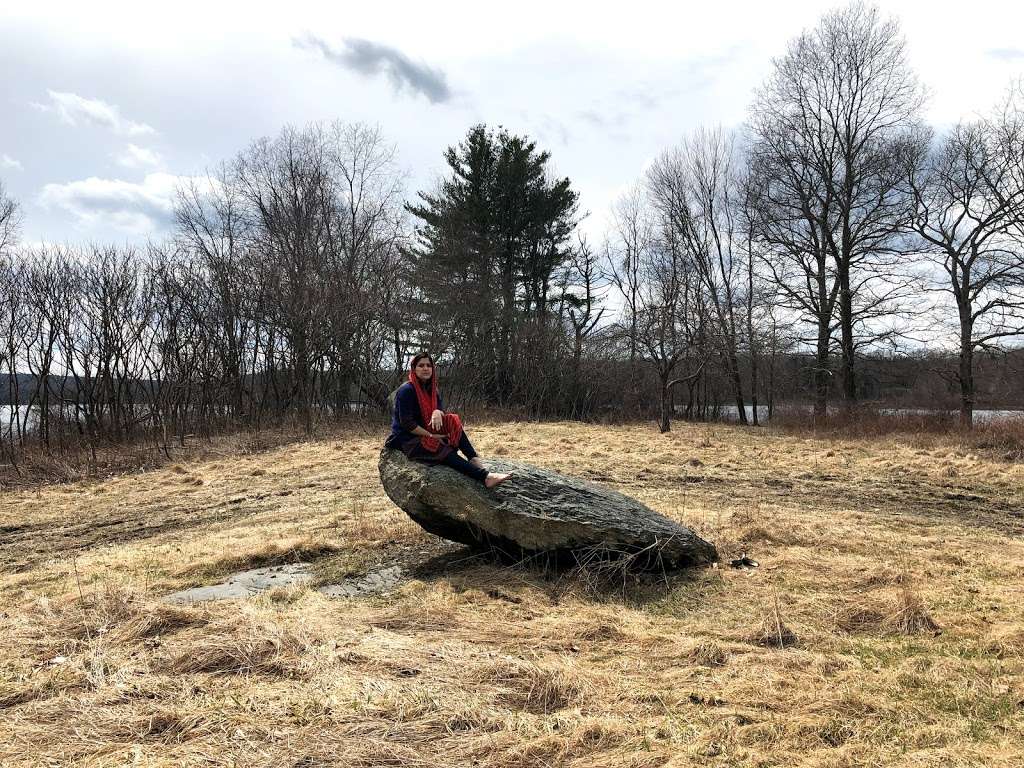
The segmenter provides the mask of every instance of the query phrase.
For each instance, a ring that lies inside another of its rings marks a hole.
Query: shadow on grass
[[[461,547],[453,551],[441,553],[409,567],[408,576],[425,582],[448,581],[458,590],[477,589],[497,599],[518,601],[507,593],[507,586],[520,584],[546,593],[554,605],[566,597],[604,603],[614,603],[640,607],[662,601],[668,595],[682,590],[695,596],[707,594],[709,585],[721,583],[717,570],[709,566],[682,568],[657,567],[658,563],[644,558],[613,556],[602,550],[510,553],[502,550]]]

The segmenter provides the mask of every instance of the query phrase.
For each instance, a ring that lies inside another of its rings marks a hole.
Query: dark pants
[[[443,463],[476,480],[483,482],[488,474],[487,470],[470,464],[468,460],[473,459],[477,454],[463,429],[458,448],[467,458],[463,459],[454,449],[447,454]]]

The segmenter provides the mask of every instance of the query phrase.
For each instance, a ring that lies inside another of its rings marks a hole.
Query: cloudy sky
[[[635,1],[602,9],[597,4],[523,0],[516,3],[450,2],[248,2],[5,2],[0,7],[0,178],[25,209],[25,241],[140,240],[166,232],[177,178],[196,174],[284,125],[337,118],[378,124],[396,145],[411,195],[443,172],[441,153],[477,121],[500,126],[535,137],[580,190],[589,233],[601,234],[610,204],[656,154],[699,124],[734,126],[742,122],[752,93],[789,40],[835,3],[739,1],[674,3]],[[1024,2],[971,0],[968,16],[947,12],[934,1],[880,0],[882,11],[900,19],[908,41],[910,60],[931,91],[927,117],[939,126],[988,109],[1024,70]]]

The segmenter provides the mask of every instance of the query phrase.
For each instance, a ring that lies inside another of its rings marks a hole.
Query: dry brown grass
[[[420,531],[384,497],[375,474],[380,435],[349,434],[321,441],[222,453],[106,480],[0,492],[0,766],[114,766],[568,766],[575,768],[694,766],[1018,766],[1024,763],[1024,518],[1024,466],[950,436],[819,437],[716,426],[678,427],[665,436],[645,427],[560,425],[489,424],[472,431],[475,444],[616,487],[718,542],[725,559],[747,551],[760,568],[718,568],[638,581],[597,559],[561,576],[540,566],[514,568],[466,556]],[[401,561],[413,577],[390,595],[332,601],[308,587],[279,590],[249,600],[188,607],[160,603],[160,595],[240,569],[295,560],[311,560],[321,580]]]
[[[149,440],[101,443],[92,450],[81,442],[77,430],[70,429],[60,438],[54,435],[54,445],[49,450],[41,443],[30,442],[20,448],[16,466],[9,463],[0,465],[0,489],[36,487],[42,484],[102,479],[124,474],[170,466],[172,472],[188,474],[182,463],[227,456],[257,454],[310,439],[303,425],[290,420],[272,429],[257,433],[230,431],[200,437],[189,433],[182,442],[172,437],[166,446]],[[375,427],[370,421],[354,418],[334,419],[328,424],[317,426],[321,432],[336,432],[342,429],[364,435],[374,431]]]
[[[928,611],[919,593],[907,588],[901,588],[892,596],[857,601],[838,610],[836,617],[836,625],[840,630],[851,633],[869,633],[888,632],[906,635],[926,634],[937,635],[941,633],[941,628]]]
[[[580,706],[592,686],[569,659],[563,658],[552,661],[534,662],[506,655],[478,669],[468,682],[481,684],[497,690],[496,700],[509,709],[537,714],[547,714],[572,706]]]
[[[900,436],[903,440],[921,445],[956,445],[963,449],[981,451],[1005,461],[1019,461],[1024,458],[1024,411],[1005,419],[976,423],[971,430],[964,431],[959,427],[958,412],[895,412],[870,405],[865,405],[849,411],[839,410],[830,416],[827,425],[815,426],[809,410],[781,410],[772,421],[772,430],[789,434],[810,434],[820,437],[846,439],[875,439],[881,437]]]

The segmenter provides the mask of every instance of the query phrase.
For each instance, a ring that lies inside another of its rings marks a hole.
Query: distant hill
[[[18,373],[16,377],[17,384],[15,387],[11,375],[0,376],[0,405],[10,405],[15,404],[15,392],[17,392],[17,404],[24,405],[28,404],[31,395],[38,387],[38,378],[32,374]],[[75,388],[74,378],[68,377],[59,377],[51,376],[49,380],[50,390],[55,393],[61,391],[68,395],[74,392]]]

